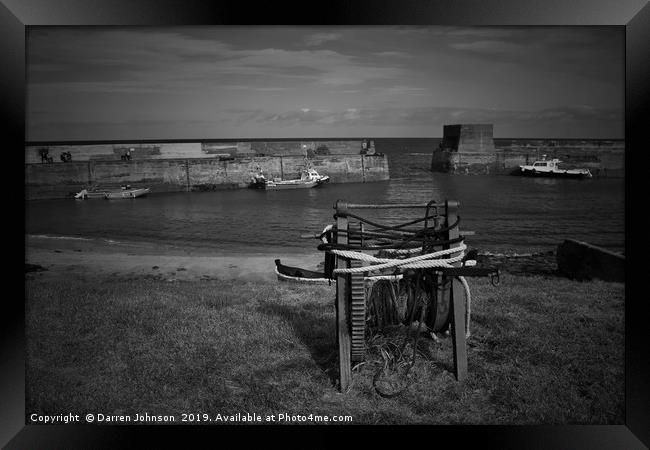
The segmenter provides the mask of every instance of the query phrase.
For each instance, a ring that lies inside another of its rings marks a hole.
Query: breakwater
[[[387,181],[389,175],[387,159],[383,156],[343,155],[333,155],[322,157],[307,158],[296,156],[238,158],[234,160],[204,159],[160,159],[121,161],[96,161],[72,162],[56,164],[25,164],[26,199],[40,199],[68,197],[82,189],[95,186],[108,187],[116,187],[126,184],[151,188],[154,192],[199,191],[247,187],[253,175],[261,169],[267,177],[290,179],[299,177],[301,171],[308,163],[320,173],[329,175],[332,183]]]
[[[120,160],[128,152],[132,160],[167,159],[189,158],[194,159],[215,159],[264,156],[295,156],[360,155],[363,143],[363,139],[339,140],[326,139],[310,140],[293,139],[291,140],[252,140],[248,141],[232,140],[182,141],[142,141],[82,142],[55,142],[29,143],[25,149],[25,163],[41,163],[43,151],[52,159],[52,163],[59,163],[61,154],[68,152],[73,161],[103,161]]]
[[[266,177],[285,179],[299,178],[301,170],[309,166],[321,173],[329,175],[332,183],[388,181],[389,171],[387,158],[383,155],[360,155],[362,140],[327,140],[313,141],[295,140],[291,141],[212,142],[176,143],[50,144],[31,144],[26,147],[25,181],[27,199],[65,198],[84,188],[99,186],[109,188],[130,184],[134,186],[149,187],[155,192],[200,191],[248,187],[253,175],[262,170]],[[56,159],[63,151],[72,154],[72,161],[66,163]],[[53,159],[51,163],[42,162],[43,149],[47,149],[46,155]],[[131,159],[124,159],[127,150]]]
[[[564,168],[588,168],[595,177],[624,177],[625,169],[624,158],[625,140],[567,139],[500,139],[492,137],[492,125],[486,124],[445,125],[443,140],[432,150],[431,171],[458,174],[508,174],[517,171],[520,165],[531,164],[545,155],[548,159],[557,158],[561,160]]]

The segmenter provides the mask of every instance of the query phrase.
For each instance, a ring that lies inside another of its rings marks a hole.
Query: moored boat
[[[280,259],[275,259],[275,271],[279,280],[306,283],[325,283],[330,284],[331,280],[327,276],[325,272],[318,272],[307,269],[300,268],[289,266],[282,264]],[[386,279],[395,281],[400,279],[404,276],[401,274],[387,274],[371,276],[365,275],[364,280],[376,280]],[[326,261],[326,268],[327,266],[327,259]]]
[[[280,281],[290,281],[308,283],[330,283],[330,280],[325,276],[324,272],[318,272],[305,269],[288,266],[282,264],[280,259],[275,259],[275,271]]]
[[[519,166],[519,171],[515,174],[524,176],[543,177],[572,178],[593,178],[591,173],[587,168],[573,169],[561,169],[559,166],[560,160],[556,158],[549,160],[543,155],[542,159],[534,162],[532,165],[523,165]]]
[[[261,173],[253,177],[251,184],[252,188],[271,190],[276,189],[287,189],[310,188],[316,187],[328,182],[329,182],[330,177],[326,175],[320,175],[315,169],[308,169],[302,171],[300,179],[288,180],[269,180]]]
[[[124,199],[135,198],[143,196],[150,192],[150,188],[143,188],[133,189],[126,187],[119,190],[99,190],[89,191],[84,189],[75,195],[75,199]]]

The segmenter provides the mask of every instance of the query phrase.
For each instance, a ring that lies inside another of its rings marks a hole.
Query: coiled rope
[[[333,248],[335,244],[325,242],[318,248],[327,246],[329,251],[333,254],[347,259],[361,261],[375,264],[367,266],[333,269],[333,275],[348,273],[363,273],[394,268],[399,269],[413,269],[452,268],[454,264],[462,261],[465,256],[466,245],[462,237],[452,240],[459,243],[456,247],[406,258],[381,258],[358,251]],[[456,277],[461,283],[465,292],[465,337],[470,338],[471,306],[471,293],[466,278],[461,276]],[[416,222],[427,220],[432,217],[427,214],[426,218],[391,227],[371,222],[362,217],[351,214],[346,214],[377,227],[385,229],[399,229],[406,225],[410,225]],[[439,235],[442,231],[446,231],[455,227],[461,222],[459,216],[453,224],[440,230],[423,229],[413,233],[422,236]],[[424,247],[408,248],[395,247],[382,249],[397,254],[411,254],[421,252]],[[327,228],[322,232],[330,231],[331,227]],[[447,243],[438,241],[436,245]],[[371,278],[381,279],[377,276]],[[386,277],[395,277],[390,275]],[[456,256],[448,256],[456,254]],[[350,248],[354,247],[344,246]]]
[[[465,254],[464,250],[468,247],[462,242],[458,247],[441,250],[436,252],[404,259],[379,258],[365,253],[346,250],[331,250],[332,253],[345,258],[353,259],[378,264],[353,268],[338,268],[333,270],[333,274],[357,273],[361,273],[392,268],[394,267],[404,269],[449,268],[453,267],[452,263],[460,262]],[[466,304],[466,316],[465,321],[466,333],[466,337],[470,338],[471,295],[469,285],[465,277],[459,276],[457,278],[463,286],[465,292]],[[459,253],[459,255],[444,259],[432,259],[452,254]]]
[[[415,269],[441,267],[454,267],[450,264],[462,261],[464,255],[464,251],[467,247],[464,243],[460,243],[457,247],[426,254],[403,259],[379,258],[362,252],[358,252],[347,250],[330,250],[334,254],[346,258],[379,264],[369,266],[365,266],[353,268],[338,268],[333,271],[334,274],[350,273],[360,273],[397,267],[405,269]],[[433,259],[455,253],[460,253],[456,256],[445,259]]]
[[[412,354],[409,362],[405,361],[406,355],[405,351],[408,341],[408,337],[404,340],[401,346],[393,345],[395,351],[395,355],[381,347],[379,348],[383,361],[383,365],[375,373],[372,380],[373,386],[378,395],[384,398],[393,398],[399,396],[408,388],[411,383],[408,383],[398,390],[391,392],[387,391],[380,386],[382,375],[386,373],[391,365],[396,367],[399,372],[400,368],[407,367],[399,378],[407,379],[410,371],[415,366],[416,358],[418,351],[418,342],[423,326],[427,307],[427,303],[422,296],[423,292],[421,288],[415,287],[411,293],[413,296],[413,303],[409,320],[409,323],[413,323],[415,312],[419,302],[421,307],[418,325],[412,340]],[[464,277],[457,277],[465,287],[467,305],[466,326],[466,337],[469,338],[470,334],[469,326],[470,304],[470,298],[469,287]],[[420,275],[417,275],[415,286],[420,286],[419,279]]]

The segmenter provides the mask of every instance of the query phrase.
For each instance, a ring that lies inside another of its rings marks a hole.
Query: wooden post
[[[350,385],[352,380],[350,354],[351,341],[348,302],[350,294],[348,287],[348,282],[349,274],[338,274],[337,279],[336,310],[337,336],[339,351],[340,381],[340,386],[341,392],[346,392]],[[337,217],[337,243],[348,244],[348,235],[340,231],[347,231],[348,225],[348,221],[347,217]],[[341,256],[337,256],[336,268],[349,268],[349,261]],[[337,213],[347,212],[347,203],[337,200],[335,207]]]
[[[462,382],[467,376],[467,358],[465,320],[465,302],[462,294],[463,290],[462,283],[455,278],[452,278],[449,294],[450,296],[450,301],[453,351],[455,372],[457,381]],[[458,216],[457,213],[459,204],[455,201],[446,201],[446,221],[448,226],[456,222]],[[448,231],[448,239],[453,239],[458,238],[460,234],[458,226],[453,229]],[[447,248],[459,247],[458,243],[452,244]],[[459,262],[452,264],[457,267],[462,263]]]

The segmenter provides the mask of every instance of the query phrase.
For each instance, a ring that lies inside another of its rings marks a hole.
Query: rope
[[[426,301],[422,301],[421,292],[419,288],[413,287],[409,290],[409,296],[413,295],[413,305],[408,323],[411,324],[413,322],[418,303],[421,302],[421,307],[418,326],[412,339],[412,354],[409,363],[405,361],[405,350],[409,339],[407,336],[399,348],[394,345],[397,353],[396,357],[391,355],[381,347],[380,350],[384,363],[375,373],[372,380],[372,384],[377,394],[384,398],[394,398],[404,393],[414,382],[408,382],[400,388],[392,392],[388,392],[381,388],[379,384],[383,374],[386,373],[390,365],[395,365],[398,372],[400,367],[406,366],[406,370],[398,378],[407,380],[411,369],[415,366],[416,358],[418,351],[418,341],[423,328],[427,305]],[[466,296],[466,317],[465,315],[466,338],[470,338],[470,329],[471,297],[469,287],[465,277],[460,276],[456,278],[462,283]],[[416,281],[415,286],[419,286],[419,282]]]
[[[464,276],[459,276],[458,279],[463,285],[465,291],[466,305],[466,319],[465,323],[466,333],[466,338],[469,338],[471,334],[470,331],[470,326],[471,304],[471,295],[469,285]]]
[[[457,247],[443,250],[436,252],[404,259],[400,259],[378,258],[361,252],[357,252],[346,250],[331,250],[332,253],[342,257],[369,262],[380,263],[375,265],[352,268],[338,268],[333,271],[334,274],[352,273],[360,273],[385,269],[395,267],[399,267],[403,269],[418,268],[452,267],[452,263],[458,262],[462,260],[464,256],[464,251],[467,247],[463,242]],[[442,256],[453,254],[454,253],[461,253],[457,256],[445,259],[433,259]]]
[[[369,276],[365,276],[364,279],[365,280],[377,281],[382,280],[397,281],[403,278],[403,274],[396,274],[394,275],[387,275]]]

